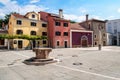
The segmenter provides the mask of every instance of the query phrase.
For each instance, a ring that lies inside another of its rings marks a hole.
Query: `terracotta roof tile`
[[[11,14],[14,16],[18,18],[28,18],[24,16],[25,15],[15,14]]]
[[[83,27],[78,23],[71,23],[70,25],[72,30],[84,30],[87,31],[85,30],[89,31],[87,29]]]

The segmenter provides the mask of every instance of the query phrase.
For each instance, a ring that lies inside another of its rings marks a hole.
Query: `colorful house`
[[[59,15],[51,13],[43,12],[42,11],[38,13],[41,15],[40,19],[44,21],[48,22],[48,38],[49,44],[48,42],[49,46],[49,47],[56,48],[66,48],[70,47],[70,21],[63,18],[63,11],[61,8],[59,11]]]
[[[78,23],[71,23],[70,27],[71,25],[70,36],[70,47],[92,47],[93,45],[93,31],[88,30],[83,27]]]
[[[9,26],[8,33],[11,35],[27,35],[29,36],[34,35],[43,36],[47,36],[47,23],[43,21],[40,20],[40,16],[36,13],[34,12],[30,12],[25,15],[15,14],[13,14],[11,15],[9,21]],[[12,39],[10,43],[11,47],[11,48],[16,49],[25,49],[31,47],[39,47],[48,46],[48,41],[46,40],[33,40],[32,43],[34,45],[30,46],[29,47],[30,43],[28,40],[22,39],[13,39],[13,41]]]

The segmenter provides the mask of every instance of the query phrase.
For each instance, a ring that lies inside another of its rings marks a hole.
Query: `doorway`
[[[86,35],[83,35],[81,38],[81,46],[83,47],[87,47],[88,45],[88,39]]]
[[[18,40],[18,48],[21,49],[22,49],[23,45],[23,41],[22,40]]]
[[[68,46],[67,45],[67,41],[64,41],[64,45],[66,49]]]
[[[82,47],[87,47],[87,40],[82,40]]]

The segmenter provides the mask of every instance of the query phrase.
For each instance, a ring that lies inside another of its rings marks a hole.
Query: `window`
[[[44,24],[43,22],[42,27],[47,27],[47,24]]]
[[[97,45],[97,42],[95,42],[95,45]]]
[[[60,36],[61,34],[62,33],[58,31],[54,34],[57,36]]]
[[[32,35],[36,35],[36,31],[31,31],[30,35],[31,34]]]
[[[32,14],[32,18],[35,18],[35,16],[36,15]]]
[[[64,25],[63,23],[64,27],[68,27],[68,23],[64,23]]]
[[[64,36],[68,36],[68,32],[64,32]]]
[[[60,22],[55,22],[56,27],[57,26],[60,26],[61,25]]]
[[[16,34],[23,34],[23,31],[22,30],[18,30],[17,29]]]
[[[23,24],[22,23],[22,21],[21,20],[17,20],[16,24],[19,25]]]
[[[57,46],[59,46],[59,41],[57,41]]]
[[[46,44],[47,43],[46,40],[43,40],[43,44]]]
[[[91,27],[89,23],[88,29],[91,29]]]
[[[105,34],[103,34],[103,37],[105,37]]]
[[[96,35],[93,36],[96,38]]]
[[[36,26],[36,23],[35,22],[31,22],[31,26]]]
[[[42,32],[42,36],[47,36],[47,32]]]

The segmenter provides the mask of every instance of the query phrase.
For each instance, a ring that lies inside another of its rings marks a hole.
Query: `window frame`
[[[22,25],[22,20],[17,20],[16,23],[18,25]]]
[[[37,26],[37,23],[35,22],[30,22],[30,25],[33,26]]]
[[[36,31],[32,31],[31,30],[30,35],[37,35],[37,32]],[[32,32],[35,32],[35,34],[32,34]]]
[[[61,32],[60,31],[56,31],[55,34],[55,36],[61,36]]]
[[[62,34],[65,36],[69,36],[68,35],[68,32],[65,32]],[[67,35],[65,34],[66,33],[67,33]]]
[[[18,30],[20,29],[16,30],[16,34],[18,35],[22,35],[23,34],[23,30]]]
[[[64,22],[63,25],[64,27],[68,27],[68,22]]]
[[[59,21],[55,21],[55,26],[61,26],[61,22]]]

